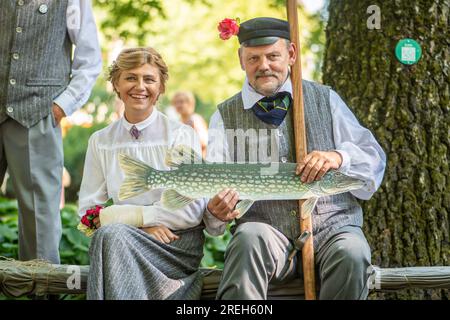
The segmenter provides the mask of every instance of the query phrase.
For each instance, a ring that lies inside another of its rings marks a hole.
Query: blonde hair
[[[161,93],[165,93],[165,85],[169,77],[168,68],[161,55],[154,49],[150,47],[137,47],[135,48],[130,48],[122,50],[115,61],[114,60],[112,64],[109,69],[108,75],[108,79],[113,85],[117,82],[119,78],[121,73],[125,70],[130,70],[141,66],[145,64],[149,64],[154,66],[158,68],[159,72],[160,79],[161,85]]]

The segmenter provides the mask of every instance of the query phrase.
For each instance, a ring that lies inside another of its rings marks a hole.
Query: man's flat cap
[[[267,45],[275,43],[279,38],[282,38],[290,40],[290,30],[289,25],[287,21],[274,18],[266,17],[258,17],[244,22],[240,24],[239,32],[238,35],[239,43],[244,46],[256,46]]]

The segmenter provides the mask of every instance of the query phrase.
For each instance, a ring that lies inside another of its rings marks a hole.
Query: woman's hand
[[[167,244],[171,243],[171,242],[179,239],[179,236],[178,236],[171,232],[167,227],[163,226],[153,226],[155,227],[151,227],[141,228],[142,230],[155,238],[159,241]]]
[[[100,223],[100,219],[98,216],[94,218],[93,221],[96,229],[99,229],[101,225]]]

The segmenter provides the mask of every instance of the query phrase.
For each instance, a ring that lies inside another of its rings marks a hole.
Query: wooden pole
[[[291,66],[291,76],[293,91],[293,119],[297,163],[306,156],[307,152],[306,129],[305,130],[304,112],[302,88],[302,77],[299,34],[297,7],[297,0],[286,0],[288,21],[290,26],[291,41],[296,45],[297,51],[297,59],[293,66]],[[302,249],[302,255],[305,297],[306,300],[316,300],[315,275],[315,270],[314,253],[311,215],[303,218],[302,209],[303,200],[299,200],[300,226],[301,232],[309,231],[311,235],[305,243]]]

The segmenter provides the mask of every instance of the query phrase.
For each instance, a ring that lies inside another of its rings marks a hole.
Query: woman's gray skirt
[[[125,224],[113,224],[102,227],[95,232],[90,247],[90,269],[87,287],[87,299],[131,299],[135,300],[150,299],[200,299],[202,287],[202,277],[198,269],[203,255],[204,236],[203,231],[204,226],[200,225],[194,228],[173,232],[179,235],[179,239],[168,244],[162,243],[140,229]]]

